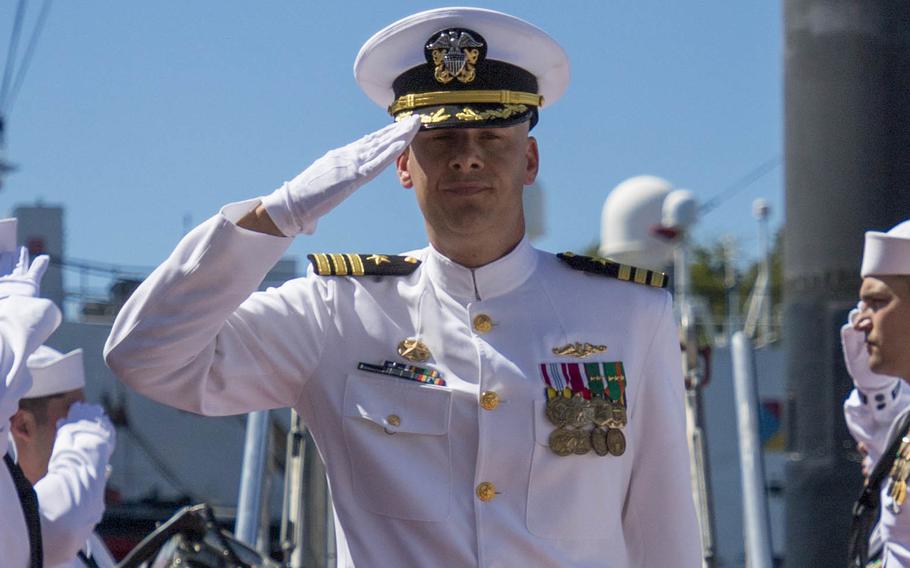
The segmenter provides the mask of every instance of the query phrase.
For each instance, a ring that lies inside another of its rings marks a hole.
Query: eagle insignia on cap
[[[466,84],[474,81],[476,74],[476,64],[485,54],[485,45],[477,32],[456,28],[442,31],[428,42],[425,47],[428,61],[435,67],[434,74],[436,81],[442,84],[450,83],[454,79]]]

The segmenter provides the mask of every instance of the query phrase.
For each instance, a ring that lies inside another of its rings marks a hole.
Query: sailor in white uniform
[[[27,358],[59,325],[62,315],[51,301],[38,298],[40,281],[48,264],[48,256],[39,256],[30,263],[26,248],[15,248],[7,243],[15,243],[15,219],[0,220],[0,455],[5,464],[0,466],[0,558],[4,567],[17,568],[42,568],[41,539],[36,497],[22,473],[9,454],[9,419],[16,412],[20,398],[30,387],[30,377],[25,371]]]
[[[325,462],[338,515],[356,566],[701,567],[700,538],[690,490],[679,343],[664,275],[603,260],[536,250],[525,238],[521,191],[535,179],[540,161],[536,139],[528,135],[542,106],[555,103],[568,84],[568,61],[562,48],[541,30],[517,18],[488,10],[446,7],[413,15],[380,31],[363,46],[355,63],[355,76],[368,95],[392,114],[397,123],[331,152],[268,196],[230,205],[191,232],[139,288],[120,313],[105,348],[107,362],[124,383],[157,400],[193,412],[217,416],[292,405],[304,417]],[[319,218],[394,162],[401,185],[414,191],[428,231],[429,246],[403,254],[312,254],[308,276],[258,294],[255,288],[298,233],[313,233]]]
[[[856,386],[844,404],[845,417],[851,434],[868,452],[863,465],[869,481],[854,511],[854,530],[851,557],[854,566],[865,566],[870,559],[866,550],[869,528],[877,521],[880,529],[875,533],[872,549],[881,548],[881,560],[886,568],[910,567],[910,517],[905,504],[908,477],[910,473],[910,390],[910,309],[910,219],[886,232],[866,232],[861,274],[863,278],[859,307],[851,312],[841,332],[846,366]]]
[[[115,445],[115,430],[100,405],[84,403],[85,378],[81,348],[64,354],[42,345],[28,358],[27,369],[32,378],[32,387],[19,402],[19,409],[11,419],[11,429],[19,465],[37,493],[41,518],[45,565],[50,568],[61,566],[77,568],[92,567],[106,568],[114,564],[100,540],[93,534],[94,528],[101,520],[104,509],[104,493],[109,461]]]

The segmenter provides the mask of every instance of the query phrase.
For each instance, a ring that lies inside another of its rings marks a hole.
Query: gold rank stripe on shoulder
[[[667,288],[668,280],[666,273],[614,262],[608,259],[578,255],[570,252],[556,254],[558,258],[574,269],[611,277],[624,281],[628,281],[659,288]]]
[[[318,276],[401,276],[413,273],[421,263],[417,258],[409,256],[374,254],[340,253],[314,253],[307,256]]]

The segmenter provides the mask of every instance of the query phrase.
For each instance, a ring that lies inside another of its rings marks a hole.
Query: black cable
[[[44,0],[43,4],[25,52],[22,59],[19,64],[16,75],[9,92],[8,99],[3,100],[4,105],[0,107],[4,109],[4,114],[9,114],[11,110],[25,77],[27,71],[30,65],[32,57],[50,11],[52,0]]]
[[[19,0],[17,7],[13,25],[11,32],[6,61],[3,75],[2,86],[0,86],[0,114],[5,106],[5,101],[10,85],[10,80],[13,75],[13,70],[15,66],[16,54],[18,50],[19,39],[26,9],[26,4],[25,0]]]
[[[152,267],[133,265],[117,265],[69,257],[65,259],[58,259],[52,256],[49,264],[65,269],[80,271],[105,275],[115,278],[122,278],[130,276],[134,276],[138,279],[144,279],[153,271]]]
[[[10,82],[15,64],[16,55],[25,12],[25,0],[19,0],[16,11],[13,27],[11,31],[10,40],[5,67],[3,75],[2,86],[0,86],[0,114],[4,114],[6,97],[10,86]]]
[[[713,197],[704,202],[699,209],[700,216],[704,216],[737,193],[751,185],[778,167],[781,163],[781,157],[777,155],[765,161],[754,168],[744,176],[718,193]]]

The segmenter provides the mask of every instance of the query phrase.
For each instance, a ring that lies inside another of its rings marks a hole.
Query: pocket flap
[[[423,384],[402,379],[389,378],[377,375],[373,376],[352,375],[347,378],[344,402],[344,416],[370,421],[390,433],[408,433],[434,435],[445,435],[448,430],[451,402],[451,391],[443,387]]]

